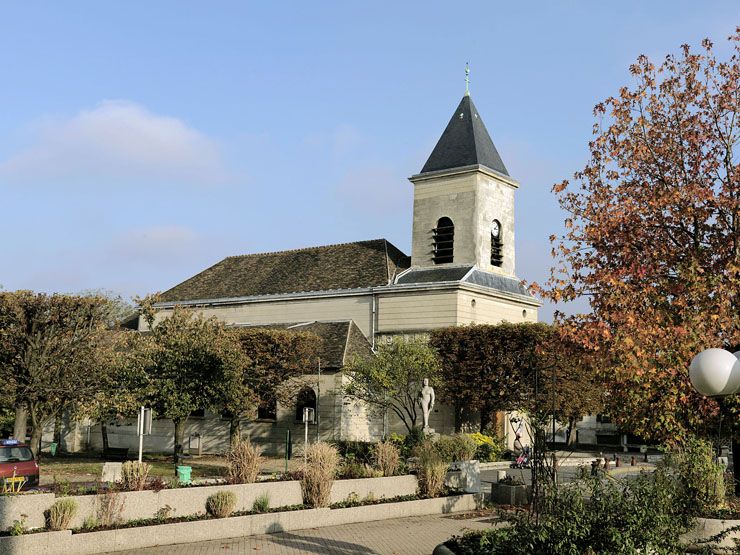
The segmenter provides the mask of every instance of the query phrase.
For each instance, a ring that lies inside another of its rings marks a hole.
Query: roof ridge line
[[[293,253],[297,252],[315,250],[323,248],[343,246],[364,243],[381,242],[379,241],[389,242],[384,238],[376,238],[378,239],[373,239],[353,241],[324,245],[318,245],[300,248],[275,251],[268,251],[228,256],[222,260],[255,256],[260,256],[276,254]]]
[[[477,114],[477,110],[472,109],[475,106],[469,93],[467,96],[468,102],[468,108],[470,112],[470,126],[471,132],[473,136],[473,148],[475,152],[475,159],[479,160],[478,138],[476,132],[476,127],[474,121],[475,116],[481,117]]]

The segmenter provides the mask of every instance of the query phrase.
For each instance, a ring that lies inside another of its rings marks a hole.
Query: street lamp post
[[[723,349],[712,348],[703,351],[696,355],[691,362],[689,370],[690,381],[695,389],[700,393],[717,401],[720,408],[720,434],[718,452],[719,457],[721,453],[721,423],[723,407],[723,399],[728,396],[736,394],[740,389],[740,351],[732,353]],[[740,495],[740,453],[735,453],[735,449],[733,448],[733,470],[735,495]],[[733,438],[733,447],[735,443]]]

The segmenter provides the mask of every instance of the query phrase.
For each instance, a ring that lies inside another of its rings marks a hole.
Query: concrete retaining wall
[[[690,531],[681,536],[681,542],[687,546],[687,552],[699,552],[701,547],[710,547],[713,553],[735,553],[735,540],[740,540],[740,532],[735,531],[728,534],[724,539],[717,543],[698,545],[697,542],[701,540],[705,540],[719,534],[725,530],[740,525],[740,520],[728,520],[701,518],[697,518],[695,525]]]
[[[46,532],[42,533],[11,537],[4,537],[0,538],[0,555],[50,554],[63,553],[67,545],[69,545],[72,535],[70,531],[61,531],[57,532]]]
[[[232,491],[237,497],[236,511],[251,510],[255,500],[264,494],[268,495],[270,508],[284,507],[303,503],[300,481],[284,481],[280,482],[263,482],[250,484],[205,486],[151,491],[122,492],[117,494],[115,502],[121,509],[120,517],[123,522],[136,519],[154,518],[160,509],[169,507],[169,516],[176,517],[204,513],[207,498],[218,491],[225,490]],[[407,475],[398,477],[337,480],[332,486],[331,503],[345,501],[353,492],[361,500],[371,495],[378,499],[416,494],[417,480],[415,476]],[[58,498],[53,494],[20,494],[22,495],[0,497],[0,529],[6,530],[23,514],[27,515],[27,526],[32,529],[45,527],[44,513]],[[88,495],[84,496],[70,496],[77,502],[78,510],[71,524],[72,529],[80,527],[88,516],[97,514],[101,496]]]
[[[15,520],[20,520],[22,515],[27,515],[26,524],[28,528],[41,528],[45,526],[45,521],[43,513],[55,502],[56,498],[54,494],[27,493],[29,494],[10,495],[0,496],[0,530],[8,530]]]
[[[414,516],[472,510],[480,506],[480,496],[467,495],[340,509],[314,509],[160,525],[143,528],[132,528],[80,534],[73,534],[69,531],[36,533],[24,536],[0,538],[0,555],[17,555],[31,553],[44,553],[50,555],[73,553],[82,555],[96,553],[220,539],[311,528]]]
[[[334,482],[331,493],[331,503],[346,501],[353,492],[361,501],[371,496],[377,499],[398,497],[417,494],[418,482],[416,476],[410,475],[401,476],[374,478],[339,480]]]

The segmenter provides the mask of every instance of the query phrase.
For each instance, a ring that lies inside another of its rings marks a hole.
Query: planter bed
[[[20,553],[44,553],[48,555],[73,553],[82,555],[110,551],[115,551],[229,538],[312,528],[395,518],[473,510],[481,504],[480,496],[468,494],[437,498],[364,505],[356,507],[333,509],[305,509],[255,514],[218,519],[214,518],[167,524],[150,524],[145,534],[136,528],[120,528],[102,531],[73,534],[70,530],[59,532],[42,532],[20,536],[0,537],[0,555]]]
[[[206,500],[211,494],[224,490],[233,492],[237,498],[236,510],[243,512],[251,511],[255,500],[262,495],[267,494],[271,508],[299,505],[303,503],[300,481],[269,481],[250,484],[216,485],[170,489],[117,492],[123,504],[121,520],[125,521],[154,519],[161,508],[169,506],[173,517],[183,517],[204,512]],[[414,495],[417,489],[417,478],[411,475],[389,477],[342,480],[335,480],[332,487],[330,503],[341,503],[351,498],[364,499],[369,497],[377,499]],[[0,530],[7,531],[22,514],[27,515],[26,526],[31,529],[45,527],[44,513],[59,498],[51,493],[30,493],[17,495],[0,496]],[[70,524],[71,528],[81,528],[86,517],[96,514],[97,495],[74,495],[64,497],[75,500],[78,507],[77,514]]]

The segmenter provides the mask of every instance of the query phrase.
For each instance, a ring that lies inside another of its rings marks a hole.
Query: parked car
[[[11,490],[16,491],[21,487],[25,488],[38,486],[39,482],[39,466],[28,446],[15,439],[0,440],[0,488],[5,492]]]

